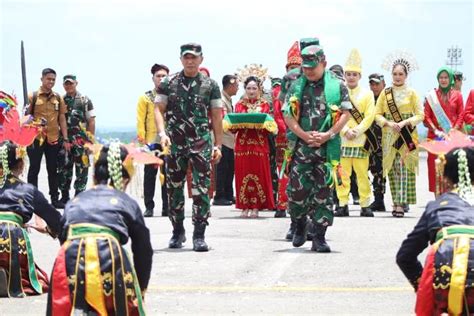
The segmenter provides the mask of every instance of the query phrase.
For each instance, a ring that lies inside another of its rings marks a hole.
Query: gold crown
[[[360,54],[358,50],[354,48],[355,49],[352,49],[348,58],[345,65],[344,70],[347,71],[355,72],[360,73],[362,72],[362,60]]]
[[[237,69],[237,75],[239,79],[239,81],[244,82],[248,77],[253,76],[257,77],[260,81],[260,85],[261,84],[265,81],[268,76],[268,68],[262,68],[264,67],[260,64],[256,64],[254,63],[249,65],[245,65],[243,69]]]

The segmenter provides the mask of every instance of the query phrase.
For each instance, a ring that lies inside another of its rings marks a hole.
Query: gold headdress
[[[268,68],[262,68],[264,67],[260,64],[256,64],[254,63],[249,65],[245,65],[243,69],[238,69],[237,71],[237,75],[239,79],[239,81],[244,82],[248,77],[253,76],[257,77],[260,81],[260,85],[261,84],[265,81],[268,76]]]
[[[387,71],[391,72],[395,65],[400,64],[404,66],[408,74],[415,70],[419,69],[417,61],[413,55],[406,51],[401,50],[397,50],[387,55],[382,64],[382,68]]]
[[[356,72],[360,74],[362,73],[362,60],[360,54],[358,50],[354,48],[355,49],[352,49],[348,58],[345,65],[344,70],[347,71],[352,72]]]

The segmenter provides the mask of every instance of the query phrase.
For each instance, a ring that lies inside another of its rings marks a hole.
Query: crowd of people
[[[387,176],[390,184],[394,217],[402,217],[416,201],[416,179],[420,146],[428,150],[429,190],[435,193],[436,200],[428,205],[415,229],[403,243],[397,256],[397,263],[418,292],[417,311],[424,313],[446,312],[457,314],[474,309],[472,290],[473,278],[472,251],[474,244],[473,202],[474,158],[470,137],[474,116],[474,89],[470,93],[465,106],[459,90],[463,75],[441,66],[436,76],[438,86],[423,99],[407,83],[407,77],[418,68],[412,55],[396,51],[385,59],[382,67],[391,73],[392,85],[386,84],[384,76],[377,72],[368,75],[370,88],[362,87],[362,58],[356,49],[351,51],[345,64],[328,67],[324,50],[318,38],[304,38],[292,45],[288,53],[285,76],[271,79],[271,91],[264,90],[263,83],[269,76],[263,66],[252,64],[222,78],[222,90],[204,67],[202,45],[191,43],[180,46],[180,59],[184,70],[171,74],[167,66],[155,63],[151,69],[153,88],[140,97],[137,106],[137,149],[115,141],[99,146],[86,145],[94,143],[95,117],[91,100],[77,91],[77,76],[63,76],[64,97],[53,91],[57,72],[49,68],[43,70],[40,89],[29,96],[28,121],[20,120],[14,98],[2,92],[1,98],[3,110],[0,155],[1,176],[0,191],[0,296],[20,297],[49,291],[47,314],[96,313],[103,315],[121,313],[144,315],[143,299],[149,282],[153,252],[144,218],[154,216],[157,177],[162,185],[162,216],[169,216],[173,229],[168,248],[181,248],[186,241],[184,188],[187,181],[192,199],[193,251],[209,251],[205,236],[211,205],[236,206],[242,218],[257,218],[262,210],[275,211],[275,218],[290,215],[291,223],[286,237],[297,248],[311,239],[314,252],[332,252],[325,237],[336,216],[349,216],[349,195],[360,204],[360,216],[373,217],[376,211],[386,211],[384,196]],[[27,226],[58,238],[61,244],[50,279],[35,263],[28,237]],[[144,214],[133,198],[124,193],[134,174],[134,163],[144,163]],[[38,176],[43,152],[47,163],[50,204],[38,189]],[[90,153],[94,154],[93,188],[86,189]],[[422,123],[427,127],[429,143],[420,144],[416,126]],[[18,179],[24,168],[25,147],[29,157],[28,184]],[[425,268],[417,260],[417,255],[432,243]],[[69,196],[73,166],[76,170],[74,199]],[[131,238],[133,261],[129,258],[123,246]],[[245,91],[234,107],[232,97],[237,95],[241,82]],[[28,224],[34,214],[44,220]],[[431,144],[442,143],[443,150]],[[66,208],[61,216],[57,208]],[[369,170],[373,179],[371,188]]]

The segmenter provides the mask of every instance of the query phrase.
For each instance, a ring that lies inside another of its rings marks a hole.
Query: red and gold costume
[[[243,128],[237,130],[235,149],[235,167],[236,189],[237,194],[236,203],[236,208],[245,210],[252,209],[256,209],[260,210],[267,209],[271,210],[275,208],[272,189],[272,185],[269,160],[269,149],[268,132],[263,129],[257,129]],[[236,104],[235,113],[270,113],[270,105],[263,99],[251,100],[244,98]]]

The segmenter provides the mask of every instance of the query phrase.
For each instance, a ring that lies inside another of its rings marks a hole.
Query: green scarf
[[[444,66],[440,68],[437,73],[437,78],[439,82],[440,73],[445,72],[448,74],[449,78],[449,84],[448,86],[444,88],[440,86],[439,87],[440,90],[445,94],[447,94],[451,89],[454,85],[454,77],[453,70],[450,68],[446,66]]]

